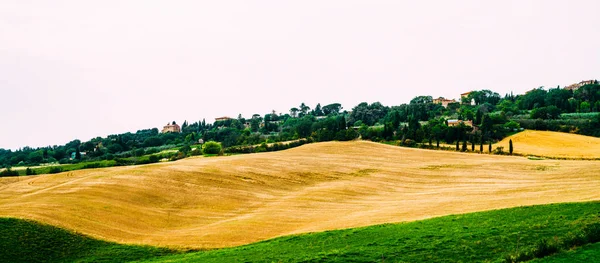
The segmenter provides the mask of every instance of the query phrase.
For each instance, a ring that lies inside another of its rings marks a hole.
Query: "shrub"
[[[17,171],[11,170],[11,168],[7,168],[1,172],[0,173],[0,177],[7,176],[17,176],[19,175]]]
[[[86,163],[83,167],[83,169],[88,169],[97,168],[101,167],[100,164],[101,163],[95,162],[91,163]]]
[[[178,153],[174,155],[169,158],[170,161],[173,161],[185,158],[185,154],[181,152],[176,152]]]
[[[157,155],[150,155],[148,158],[150,163],[155,163],[159,161],[160,159],[161,158]]]
[[[589,225],[588,225],[584,228],[584,232],[587,238],[589,243],[593,243],[600,242],[600,223],[594,223]]]
[[[416,141],[409,139],[405,139],[403,143],[403,146],[410,147],[415,147],[416,145]]]
[[[500,155],[504,153],[504,147],[500,146],[498,147],[496,147],[496,149],[494,151],[495,154],[500,154]]]
[[[202,147],[202,152],[205,154],[218,154],[221,152],[222,148],[221,144],[219,142],[211,141],[207,141]]]
[[[520,125],[519,123],[512,120],[504,124],[504,126],[505,128],[510,130],[515,131],[519,129],[520,129]]]
[[[148,154],[152,154],[160,152],[158,151],[160,150],[154,147],[153,147],[151,148],[146,149],[145,153]]]
[[[533,255],[538,258],[542,258],[542,257],[550,255],[557,252],[559,249],[558,244],[555,243],[557,242],[550,242],[546,239],[542,239],[541,241],[536,244]]]
[[[191,147],[189,145],[185,145],[179,149],[179,152],[181,152],[185,154],[186,155],[191,151]]]
[[[36,172],[32,169],[28,167],[26,170],[26,175],[36,175]]]
[[[63,171],[62,167],[56,166],[54,166],[50,168],[48,173],[50,174],[54,174],[59,173]]]

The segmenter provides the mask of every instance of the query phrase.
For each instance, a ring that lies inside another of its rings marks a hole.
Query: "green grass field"
[[[177,252],[169,249],[146,246],[139,246],[123,245],[94,239],[47,225],[43,225],[32,221],[7,218],[0,218],[0,262],[115,262],[122,262],[152,258],[172,254]]]
[[[515,208],[442,217],[408,223],[392,224],[283,237],[239,247],[198,252],[178,253],[172,250],[142,246],[122,245],[96,240],[49,226],[16,219],[0,219],[0,259],[4,262],[122,262],[126,261],[159,262],[506,262],[510,255],[528,255],[532,257],[540,252],[540,243],[555,245],[559,253],[537,262],[578,262],[573,259],[598,259],[600,252],[598,244],[588,245],[576,250],[564,252],[570,248],[560,245],[576,237],[581,237],[587,227],[600,225],[600,202],[560,204]],[[600,228],[596,228],[594,233],[596,240],[600,237]]]

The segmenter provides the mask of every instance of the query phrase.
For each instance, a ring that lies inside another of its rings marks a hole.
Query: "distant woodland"
[[[184,121],[180,127],[181,132],[161,132],[156,128],[94,138],[88,141],[73,140],[65,144],[36,148],[24,147],[15,151],[0,148],[0,167],[33,166],[50,163],[71,164],[86,162],[111,161],[121,164],[129,164],[127,160],[155,155],[145,162],[153,162],[161,158],[171,158],[175,155],[192,155],[195,145],[211,141],[218,142],[223,147],[222,151],[235,153],[264,151],[285,148],[284,144],[278,142],[296,141],[295,145],[311,141],[352,140],[357,138],[376,141],[397,141],[406,146],[429,143],[442,143],[453,144],[459,141],[486,143],[500,140],[506,136],[523,128],[527,129],[560,131],[600,137],[600,86],[596,80],[589,84],[574,89],[560,88],[537,88],[520,95],[507,94],[503,96],[489,90],[472,91],[458,101],[442,104],[431,96],[418,96],[406,104],[387,106],[377,102],[371,103],[363,102],[347,110],[339,103],[309,106],[303,103],[290,108],[289,112],[258,114],[245,118],[241,115],[209,123],[204,120],[192,122]],[[181,149],[178,153],[169,153],[168,149]],[[156,157],[160,153],[171,154]]]

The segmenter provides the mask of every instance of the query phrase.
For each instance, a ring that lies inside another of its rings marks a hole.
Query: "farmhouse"
[[[455,120],[456,119],[452,120],[452,119],[447,121],[449,127],[452,127],[460,125],[460,123],[464,123],[466,126],[473,127],[473,122],[471,121]]]
[[[172,124],[166,123],[168,124],[164,126],[162,130],[162,133],[172,132],[176,133],[180,133],[181,131],[181,129],[179,125],[174,122]]]
[[[232,118],[225,116],[223,117],[221,117],[215,118],[215,121],[224,121],[231,120]]]
[[[578,83],[575,83],[565,87],[564,89],[574,91],[578,89],[583,86],[592,84],[596,83],[596,80],[585,80]]]
[[[436,99],[433,99],[433,103],[436,104],[440,104],[444,107],[446,108],[450,103],[454,103],[457,101],[453,99],[452,100],[446,99],[444,97],[440,97]]]
[[[473,99],[470,101],[468,101],[468,99],[469,95],[473,92],[471,90],[470,92],[462,93],[461,96],[461,102],[464,104],[468,104],[475,105],[475,103]]]

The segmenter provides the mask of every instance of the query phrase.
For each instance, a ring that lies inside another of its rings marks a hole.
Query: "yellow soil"
[[[546,131],[539,131],[527,130],[508,137],[495,145],[494,148],[498,146],[503,146],[505,151],[508,152],[509,146],[509,140],[513,139],[514,152],[519,154],[551,157],[570,158],[574,158],[595,159],[600,158],[600,138],[566,133]]]
[[[210,248],[240,245],[284,235],[300,233],[421,219],[444,215],[526,205],[593,200],[600,200],[600,161],[541,160],[535,161],[520,157],[471,154],[403,148],[367,142],[333,142],[312,144],[281,152],[208,158],[190,158],[175,162],[131,167],[120,167],[79,171],[25,178],[0,178],[0,216],[28,218],[63,227],[97,237],[118,242],[178,247]]]

